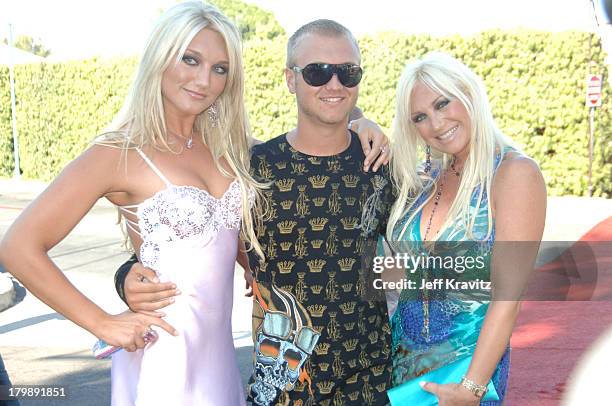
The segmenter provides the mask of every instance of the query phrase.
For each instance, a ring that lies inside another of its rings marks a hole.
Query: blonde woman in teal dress
[[[423,252],[444,241],[471,241],[486,261],[493,282],[509,276],[513,266],[494,253],[507,241],[536,242],[527,253],[526,263],[533,265],[544,227],[546,204],[545,183],[537,164],[523,153],[495,126],[483,82],[466,65],[443,53],[432,53],[406,66],[398,85],[396,117],[393,124],[392,165],[393,178],[398,190],[398,198],[392,209],[387,230],[387,239],[392,246],[394,241],[406,241]],[[398,385],[463,358],[473,356],[461,382],[442,384],[422,381],[421,388],[437,397],[440,405],[497,405],[503,403],[509,371],[509,342],[520,307],[519,297],[508,300],[432,300],[433,291],[407,292],[399,291],[399,300],[391,318],[393,337],[393,384]],[[482,390],[492,380],[500,401],[481,401]],[[424,152],[427,161],[418,165],[419,150]]]

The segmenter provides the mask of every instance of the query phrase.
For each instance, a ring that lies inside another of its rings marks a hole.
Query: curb
[[[13,305],[15,301],[16,295],[12,279],[6,273],[0,273],[0,313]]]

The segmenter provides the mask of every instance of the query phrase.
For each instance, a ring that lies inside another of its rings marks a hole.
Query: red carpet
[[[544,406],[560,404],[567,381],[574,367],[582,355],[597,338],[612,325],[612,242],[612,217],[609,217],[588,231],[570,250],[587,241],[600,243],[590,245],[595,256],[576,260],[577,268],[582,269],[580,265],[584,262],[590,264],[589,269],[597,269],[590,277],[582,278],[583,283],[578,283],[563,291],[572,301],[532,301],[524,302],[511,342],[513,349],[511,360],[511,370],[506,405],[515,406]],[[538,280],[543,281],[564,265],[563,255],[536,270]],[[576,301],[577,298],[591,301]]]

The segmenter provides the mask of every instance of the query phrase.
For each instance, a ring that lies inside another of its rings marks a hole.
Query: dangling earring
[[[217,103],[216,101],[211,104],[207,110],[208,120],[209,118],[210,123],[213,128],[217,126],[218,124],[219,117],[218,116],[218,108]]]
[[[429,173],[431,170],[431,147],[428,145],[426,145],[425,151],[426,157],[424,173]]]

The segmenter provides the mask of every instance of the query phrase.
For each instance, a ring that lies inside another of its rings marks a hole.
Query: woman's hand
[[[101,322],[96,324],[96,328],[92,333],[110,345],[124,348],[127,351],[131,352],[146,346],[149,340],[145,340],[145,335],[151,332],[151,326],[156,326],[163,329],[173,336],[178,336],[178,332],[169,324],[160,317],[131,312],[129,310],[117,315],[109,315]]]
[[[421,382],[421,386],[424,390],[433,394],[438,398],[439,406],[479,406],[481,399],[476,396],[463,386],[455,383],[447,384],[438,384],[431,382]]]
[[[389,140],[380,127],[374,122],[364,117],[354,120],[349,123],[349,129],[357,133],[366,157],[364,163],[364,171],[368,171],[373,161],[374,162],[373,171],[376,172],[381,165],[388,164],[391,156],[389,146]]]

